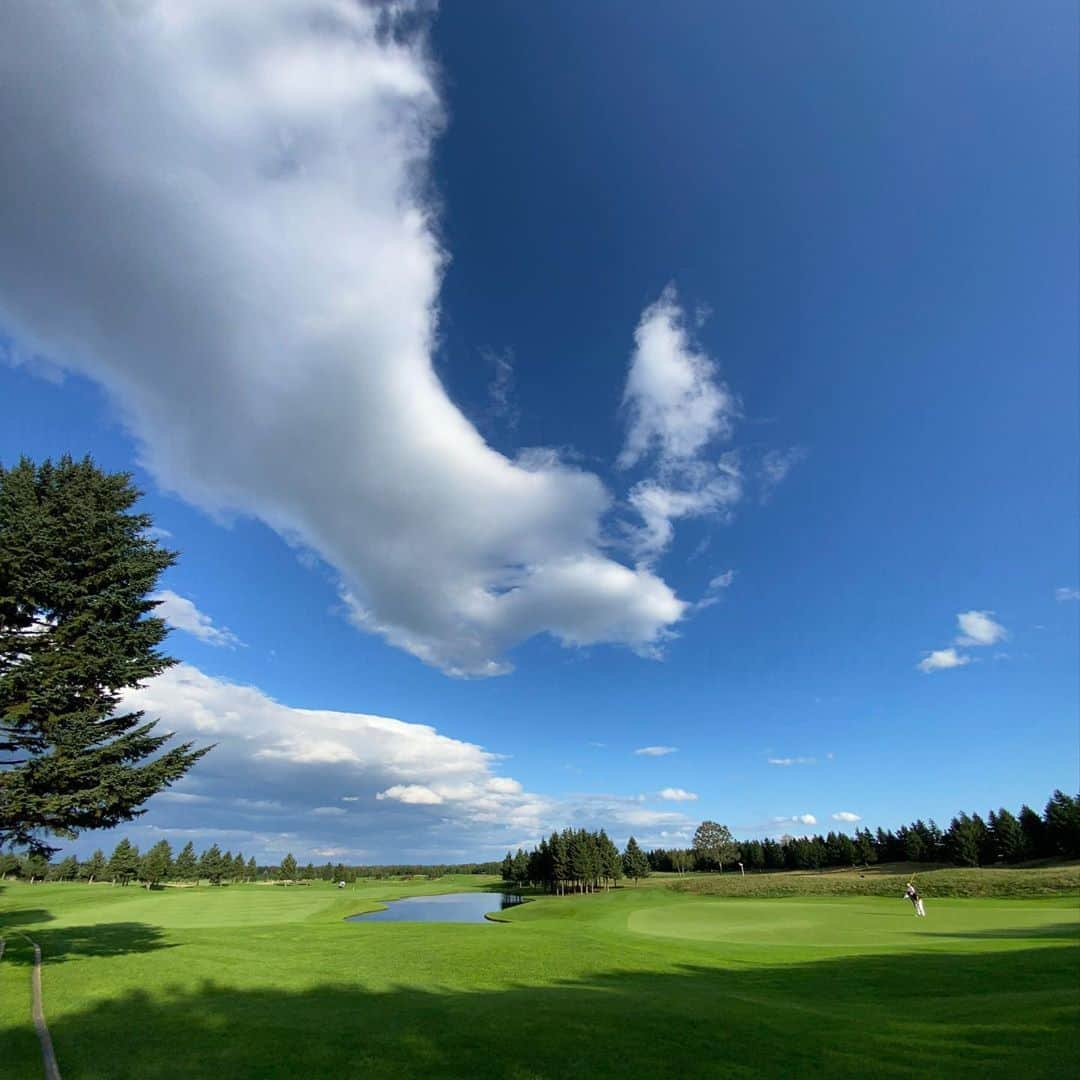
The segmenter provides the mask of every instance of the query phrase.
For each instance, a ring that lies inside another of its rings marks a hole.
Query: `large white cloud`
[[[545,453],[512,460],[492,450],[447,396],[431,365],[443,255],[423,181],[442,106],[414,11],[407,2],[377,8],[345,0],[263,0],[256,4],[171,0],[142,4],[11,0],[0,39],[0,166],[0,321],[21,347],[105,384],[136,437],[143,462],[165,487],[210,511],[250,513],[337,568],[357,623],[448,672],[484,675],[505,671],[504,652],[528,636],[548,631],[566,643],[617,642],[652,653],[687,607],[647,568],[628,569],[602,554],[602,521],[611,499],[600,480]],[[659,363],[636,363],[627,394],[635,414],[625,457],[633,460],[655,442],[664,456],[690,455],[730,423],[731,397],[686,345],[665,301],[639,329],[639,354]]]
[[[139,840],[158,832],[173,838],[220,839],[267,860],[289,849],[305,860],[331,850],[352,861],[385,862],[487,857],[538,839],[552,829],[570,825],[607,828],[620,844],[632,829],[648,840],[641,830],[688,826],[684,814],[644,808],[639,797],[591,794],[558,797],[527,791],[517,779],[500,773],[500,755],[422,724],[362,713],[298,708],[275,700],[260,689],[206,674],[190,664],[179,664],[126,696],[123,706],[142,709],[176,737],[216,746],[180,784],[151,800],[145,821],[118,830]],[[88,835],[81,847],[97,846],[102,838]]]

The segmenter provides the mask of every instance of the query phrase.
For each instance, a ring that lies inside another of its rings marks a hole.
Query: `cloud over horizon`
[[[424,725],[372,714],[296,707],[279,702],[258,688],[207,674],[188,663],[180,663],[125,696],[121,707],[142,709],[178,738],[216,746],[185,779],[151,800],[147,817],[113,831],[145,840],[153,832],[172,837],[221,839],[269,861],[289,850],[305,861],[330,847],[357,861],[447,860],[449,851],[467,852],[466,858],[489,857],[567,826],[605,827],[619,843],[633,830],[642,840],[658,840],[651,830],[689,828],[687,816],[675,810],[654,810],[642,805],[643,796],[591,793],[553,796],[527,791],[518,780],[501,772],[501,755]],[[89,836],[79,846],[100,846],[102,838]]]

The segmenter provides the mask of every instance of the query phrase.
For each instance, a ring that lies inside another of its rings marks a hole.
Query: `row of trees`
[[[499,871],[499,862],[428,865],[347,866],[343,863],[299,866],[291,852],[277,865],[258,866],[254,858],[245,859],[242,853],[222,852],[216,843],[199,854],[189,841],[176,856],[167,840],[159,841],[142,854],[130,840],[122,839],[108,858],[100,849],[81,863],[74,855],[52,863],[47,856],[36,852],[21,855],[0,852],[0,878],[15,876],[30,881],[110,881],[121,886],[136,882],[151,887],[166,883],[193,883],[204,881],[214,884],[275,880],[285,883],[316,880],[352,883],[361,878],[439,877],[449,874],[493,874]]]
[[[1080,858],[1080,798],[1057,790],[1049,799],[1041,815],[1026,804],[1015,815],[1005,808],[990,812],[985,820],[979,813],[959,813],[943,831],[933,820],[917,820],[894,831],[859,829],[852,835],[834,831],[821,835],[735,842],[726,827],[704,821],[695,835],[693,848],[685,849],[654,849],[647,854],[652,870],[674,872],[722,869],[725,864],[740,863],[747,870],[812,869],[903,861],[949,863],[964,866],[984,866],[1056,857]]]
[[[501,864],[500,871],[504,881],[520,886],[542,887],[557,895],[569,893],[589,893],[615,886],[624,875],[636,881],[650,874],[648,859],[633,837],[629,838],[626,849],[621,853],[603,829],[593,832],[582,829],[564,829],[541,841],[537,848],[527,852],[520,848],[514,855],[508,852]]]
[[[167,840],[160,840],[143,854],[130,840],[122,839],[108,858],[100,849],[81,862],[71,855],[54,864],[38,852],[18,857],[12,854],[0,854],[0,877],[19,876],[31,881],[84,881],[90,883],[107,880],[119,885],[137,882],[149,888],[168,882],[195,883],[203,879],[213,884],[256,880],[261,873],[253,857],[245,860],[242,853],[222,852],[216,844],[197,855],[191,841],[174,857],[172,848]],[[295,877],[295,859],[292,864]]]

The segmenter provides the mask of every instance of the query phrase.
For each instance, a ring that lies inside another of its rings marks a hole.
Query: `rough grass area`
[[[401,895],[491,887],[490,879],[460,878],[431,883],[372,883],[342,891],[318,884],[301,890],[252,886],[153,891],[72,884],[7,886],[0,890],[0,934],[10,939],[0,971],[0,1076],[24,1079],[42,1075],[29,1018],[29,951],[19,931],[43,947],[45,1004],[64,1080],[360,1076],[377,1078],[481,1076],[509,1080],[578,1077],[1061,1077],[1078,1054],[1080,919],[1075,900],[931,899],[928,919],[917,919],[899,897],[714,898],[657,887],[629,887],[587,897],[545,898],[502,912],[500,924],[346,923],[343,917]]]
[[[814,872],[770,872],[742,875],[735,873],[700,875],[667,882],[674,890],[702,895],[771,898],[806,896],[867,896],[900,897],[913,874],[919,892],[927,898],[947,897],[1018,899],[1075,896],[1080,903],[1080,864],[1062,865],[1029,869],[988,868],[943,868],[890,864],[861,870]]]

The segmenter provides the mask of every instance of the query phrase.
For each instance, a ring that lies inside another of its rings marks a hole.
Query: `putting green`
[[[873,897],[844,899],[722,900],[689,901],[679,906],[664,905],[631,911],[627,928],[634,933],[659,937],[723,943],[741,948],[749,945],[883,953],[887,952],[950,948],[981,934],[996,947],[1023,947],[1039,940],[1052,940],[1080,933],[1080,919],[1075,909],[1013,901],[940,900],[930,904],[926,918],[916,918],[908,902]]]

